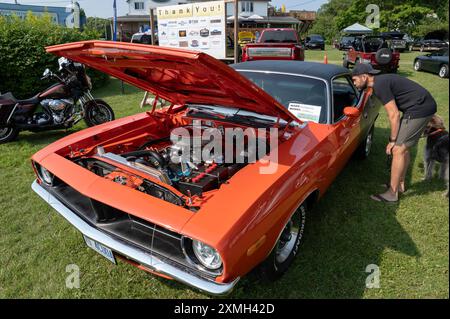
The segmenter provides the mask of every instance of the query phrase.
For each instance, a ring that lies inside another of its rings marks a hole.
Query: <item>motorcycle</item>
[[[26,130],[34,132],[61,129],[67,129],[73,126],[83,119],[89,127],[111,121],[115,118],[112,108],[103,100],[94,98],[90,92],[92,84],[83,64],[77,63],[63,57],[58,60],[59,66],[59,74],[52,73],[49,69],[44,70],[42,80],[53,79],[57,82],[28,100],[17,100],[10,91],[0,96],[0,144],[12,141],[16,138],[21,130]]]

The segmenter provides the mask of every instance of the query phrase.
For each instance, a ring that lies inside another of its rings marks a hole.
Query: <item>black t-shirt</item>
[[[395,100],[397,107],[402,112],[404,117],[417,118],[427,117],[433,115],[437,110],[437,106],[435,100],[427,90],[415,82],[404,77],[394,74],[383,74],[379,75],[375,75],[373,89],[376,96],[385,104],[392,100]]]

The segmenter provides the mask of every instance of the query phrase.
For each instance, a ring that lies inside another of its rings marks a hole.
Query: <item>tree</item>
[[[87,20],[85,27],[85,30],[95,30],[99,35],[99,37],[106,39],[108,38],[108,34],[107,34],[110,27],[110,20],[101,18],[93,17],[88,17]]]
[[[317,13],[317,17],[311,32],[322,34],[328,39],[338,36],[342,29],[356,22],[364,25],[367,17],[366,7],[370,4],[378,5],[380,12],[380,28],[374,31],[386,31],[399,30],[407,33],[413,36],[424,36],[428,31],[441,30],[443,29],[448,31],[448,23],[449,19],[448,8],[449,0],[430,0],[426,1],[420,0],[332,0],[321,6]]]

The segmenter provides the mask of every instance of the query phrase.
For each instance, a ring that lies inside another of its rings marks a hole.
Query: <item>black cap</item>
[[[373,69],[373,68],[370,64],[366,63],[360,63],[356,64],[352,71],[352,76],[355,76],[363,74],[368,74],[375,75],[380,73],[382,71]]]

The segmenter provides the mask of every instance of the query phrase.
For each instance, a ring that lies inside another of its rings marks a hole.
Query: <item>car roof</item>
[[[288,31],[286,30],[290,31],[294,30],[295,32],[295,29],[291,28],[266,28],[261,31]]]
[[[315,62],[294,61],[282,60],[278,61],[272,60],[262,60],[258,61],[254,61],[232,64],[229,66],[237,70],[252,70],[265,71],[277,73],[291,73],[316,77],[330,81],[335,75],[344,74],[350,74],[349,70],[343,67],[331,64],[327,64]]]

